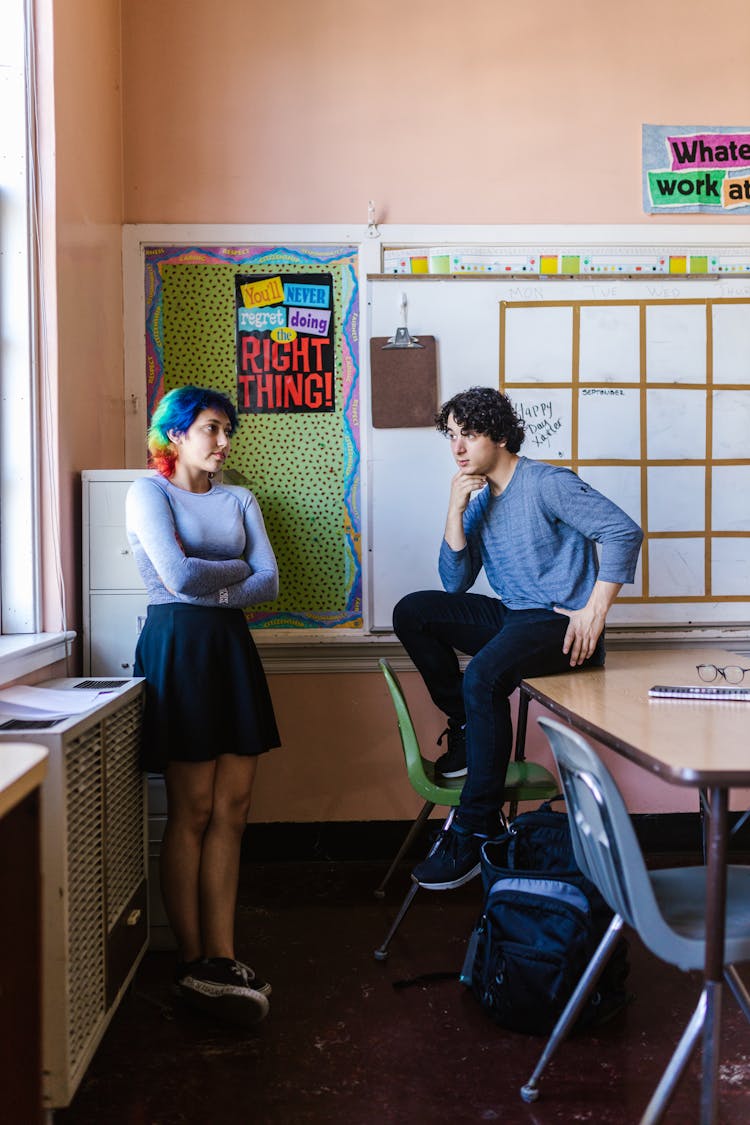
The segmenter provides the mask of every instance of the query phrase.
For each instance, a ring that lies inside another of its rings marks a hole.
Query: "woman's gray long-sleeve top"
[[[136,563],[147,590],[149,604],[180,602],[196,605],[239,608],[275,599],[278,594],[278,569],[259,506],[253,494],[244,488],[213,483],[206,493],[193,493],[177,487],[161,476],[138,478],[129,488],[126,501],[126,528]]]

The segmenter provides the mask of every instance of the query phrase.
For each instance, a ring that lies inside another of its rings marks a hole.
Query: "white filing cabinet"
[[[152,475],[151,470],[84,470],[82,474],[83,574],[83,613],[84,673],[91,676],[132,675],[135,650],[138,634],[146,613],[146,594],[132,555],[125,528],[125,498],[130,484],[139,476]]]
[[[84,470],[82,474],[82,513],[83,539],[82,548],[84,673],[91,676],[132,676],[136,642],[146,614],[146,592],[137,569],[127,537],[125,523],[125,499],[129,486],[136,478],[153,474],[152,470]],[[166,802],[163,779],[158,775],[148,775],[149,915],[150,945],[151,949],[170,949],[174,947],[174,939],[167,921],[159,889],[158,868],[160,845],[166,820]]]

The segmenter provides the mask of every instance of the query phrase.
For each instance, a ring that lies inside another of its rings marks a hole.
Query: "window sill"
[[[71,646],[76,634],[71,631],[67,632],[7,635],[0,637],[0,684],[7,684],[23,676],[67,658],[71,652]]]

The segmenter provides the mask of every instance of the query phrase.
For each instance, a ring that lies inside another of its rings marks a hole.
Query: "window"
[[[41,633],[41,569],[39,527],[37,392],[35,343],[38,338],[35,264],[37,260],[34,160],[34,93],[32,0],[1,0],[0,5],[0,684],[25,676],[66,658],[74,633]],[[44,315],[42,311],[40,331],[44,330]],[[38,305],[44,309],[43,296]]]
[[[33,219],[30,149],[30,24],[26,0],[4,0],[0,9],[0,405],[0,634],[27,634],[39,631],[38,511],[35,435],[34,334]]]

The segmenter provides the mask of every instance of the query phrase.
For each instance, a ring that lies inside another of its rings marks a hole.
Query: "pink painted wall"
[[[270,685],[284,747],[269,754],[260,764],[251,821],[287,821],[390,820],[414,818],[423,804],[407,783],[395,716],[381,672],[349,674],[271,675]],[[633,812],[698,811],[696,792],[671,785],[651,776],[605,748],[599,747]],[[399,673],[424,755],[435,758],[442,751],[434,744],[445,725],[445,718],[432,704],[417,673]],[[534,702],[530,707],[526,748],[527,756],[555,772],[549,748],[535,721],[542,712]],[[750,794],[736,792],[732,798],[734,807],[743,808],[750,804]]]
[[[640,131],[642,123],[742,124],[746,117],[746,62],[750,52],[750,12],[744,0],[725,0],[720,19],[710,19],[697,0],[634,1],[624,7],[593,0],[471,0],[460,6],[449,0],[278,0],[269,4],[222,0],[36,0],[52,17],[53,74],[46,134],[56,202],[54,284],[57,303],[50,455],[60,481],[50,489],[48,537],[59,520],[70,627],[79,628],[79,470],[125,464],[120,223],[366,222],[368,198],[376,201],[379,221],[406,223],[643,223],[640,199]],[[387,819],[410,816],[419,804],[404,780],[396,727],[379,673],[270,677],[285,746],[263,763],[253,815],[256,820]],[[634,811],[695,808],[694,797],[617,765]],[[404,676],[420,736],[431,747],[443,725],[416,675]],[[53,575],[48,579],[47,628],[59,612]],[[547,754],[531,723],[531,754]]]
[[[45,566],[44,607],[45,629],[61,628],[63,612],[57,571],[51,560],[51,543],[59,536],[68,627],[81,631],[80,569],[80,469],[123,465],[124,451],[124,416],[121,225],[122,221],[122,133],[120,0],[40,0],[36,10],[41,59],[41,136],[46,218],[50,225],[44,265],[45,320],[51,345],[44,357],[44,442]]]
[[[745,0],[726,0],[715,19],[698,0],[632,0],[626,6],[594,0],[349,0],[274,0],[273,4],[235,0],[129,0],[123,6],[125,210],[126,222],[366,222],[368,198],[377,201],[379,221],[406,223],[641,223],[640,149],[642,124],[746,124],[746,71],[750,48],[750,12]]]
[[[750,46],[750,14],[744,0],[728,0],[720,20],[708,20],[697,0],[666,0],[658,5],[638,0],[622,8],[596,0],[472,0],[461,6],[449,0],[319,0],[248,4],[246,0],[131,0],[123,7],[124,207],[126,222],[365,222],[368,198],[376,201],[379,221],[406,223],[641,223],[640,132],[642,123],[738,123],[745,100],[745,64]],[[255,815],[261,819],[386,818],[413,814],[417,802],[400,776],[400,742],[378,674],[271,678],[286,748],[262,766]],[[637,809],[695,808],[694,797],[636,774],[623,779]],[[406,677],[420,734],[430,747],[443,725],[416,677]],[[529,737],[533,754],[544,757],[546,751],[532,722]],[[711,78],[720,58],[722,81]]]

